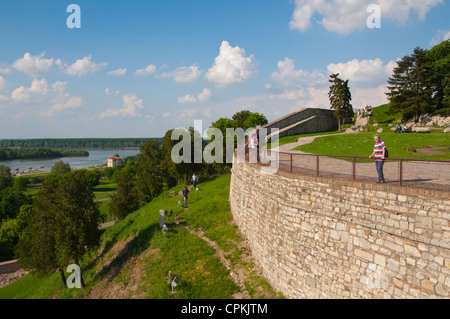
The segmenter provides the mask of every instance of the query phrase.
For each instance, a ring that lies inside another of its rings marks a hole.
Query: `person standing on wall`
[[[379,134],[375,134],[374,137],[375,142],[374,147],[373,153],[368,157],[371,158],[375,158],[376,169],[378,175],[378,179],[377,183],[385,183],[383,168],[385,159],[386,151],[386,147],[384,141],[381,141]]]
[[[252,150],[250,154],[254,154],[253,155],[250,160],[250,161],[252,164],[255,159],[256,156],[256,162],[258,162],[259,158],[258,154],[259,142],[257,138],[256,134],[253,134],[251,139],[250,142],[250,149]]]

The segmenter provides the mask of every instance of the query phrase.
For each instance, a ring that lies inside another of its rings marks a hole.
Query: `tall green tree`
[[[89,249],[98,245],[100,236],[98,226],[104,219],[99,210],[98,206],[94,201],[94,196],[82,172],[72,172],[61,176],[53,175],[46,179],[41,190],[33,202],[33,214],[26,230],[17,245],[17,253],[22,267],[26,269],[34,269],[40,274],[48,274],[57,269],[61,274],[62,284],[66,286],[64,270],[68,264],[73,263],[80,266],[79,261],[82,255]],[[85,286],[83,278],[81,275],[81,287]]]
[[[110,205],[110,210],[114,215],[120,219],[126,218],[126,216],[139,208],[138,194],[136,188],[132,173],[126,170],[118,171],[114,178],[117,184],[117,191],[112,197]]]
[[[9,167],[2,165],[0,165],[0,190],[10,186],[13,186],[13,180],[11,175],[11,171]]]
[[[426,50],[417,47],[411,55],[404,56],[397,64],[393,71],[393,75],[388,80],[388,91],[386,94],[390,102],[390,106],[389,111],[393,113],[400,112],[404,120],[412,118],[417,121],[420,115],[426,113],[435,111],[440,104],[438,87],[433,75],[432,61]]]
[[[350,89],[348,85],[349,80],[345,81],[339,78],[339,73],[331,74],[329,81],[331,83],[328,94],[330,102],[330,108],[335,110],[334,115],[338,119],[339,127],[339,132],[341,129],[341,121],[343,118],[343,122],[345,125],[345,119],[348,117],[352,117],[354,113],[353,108],[351,102],[352,99]]]
[[[159,143],[155,141],[148,141],[141,147],[141,151],[138,155],[138,168],[136,180],[136,186],[139,198],[141,203],[148,203],[162,192],[163,186],[163,179],[161,165],[162,152]]]

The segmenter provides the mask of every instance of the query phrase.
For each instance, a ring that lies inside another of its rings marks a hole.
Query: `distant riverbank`
[[[10,160],[29,159],[29,160],[38,159],[58,158],[67,157],[85,157],[89,156],[89,152],[85,150],[65,149],[61,149],[57,150],[48,148],[5,148],[0,150],[0,161]]]
[[[88,156],[83,157],[71,156],[60,158],[32,159],[22,159],[6,160],[0,161],[0,165],[8,166],[13,171],[18,170],[19,172],[23,172],[27,170],[39,171],[40,172],[50,171],[52,166],[57,162],[61,160],[69,164],[71,168],[83,168],[103,164],[107,164],[107,159],[117,153],[123,159],[129,156],[136,156],[141,151],[138,149],[87,149]]]

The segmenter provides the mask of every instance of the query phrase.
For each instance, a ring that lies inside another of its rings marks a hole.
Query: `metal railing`
[[[363,182],[375,182],[378,180],[374,160],[367,157],[357,156],[335,155],[325,155],[307,154],[287,152],[281,152],[270,150],[261,150],[258,163],[262,165],[269,165],[264,163],[275,160],[278,162],[278,170],[286,171],[292,173],[320,177],[325,177]],[[443,191],[450,192],[450,160],[430,160],[399,158],[386,158],[383,169],[385,180],[388,185],[410,186]],[[249,160],[248,155],[245,159]]]

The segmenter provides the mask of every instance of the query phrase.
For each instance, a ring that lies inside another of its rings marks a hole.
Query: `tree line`
[[[417,121],[420,115],[426,113],[432,113],[446,115],[450,115],[450,40],[446,40],[428,50],[417,47],[414,49],[412,54],[406,55],[398,61],[396,66],[393,71],[393,75],[388,79],[388,91],[386,94],[390,102],[389,113],[395,113],[400,112],[404,120],[413,119]]]
[[[47,158],[73,157],[82,157],[89,156],[89,152],[85,150],[64,149],[60,149],[56,150],[47,148],[15,148],[13,149],[9,148],[0,149],[0,160],[28,159]]]
[[[93,148],[115,148],[138,147],[142,146],[145,142],[154,140],[161,142],[161,138],[60,138],[50,138],[46,139],[0,139],[0,148],[13,148],[11,147],[19,148],[54,148],[67,149],[76,148],[80,149]]]

